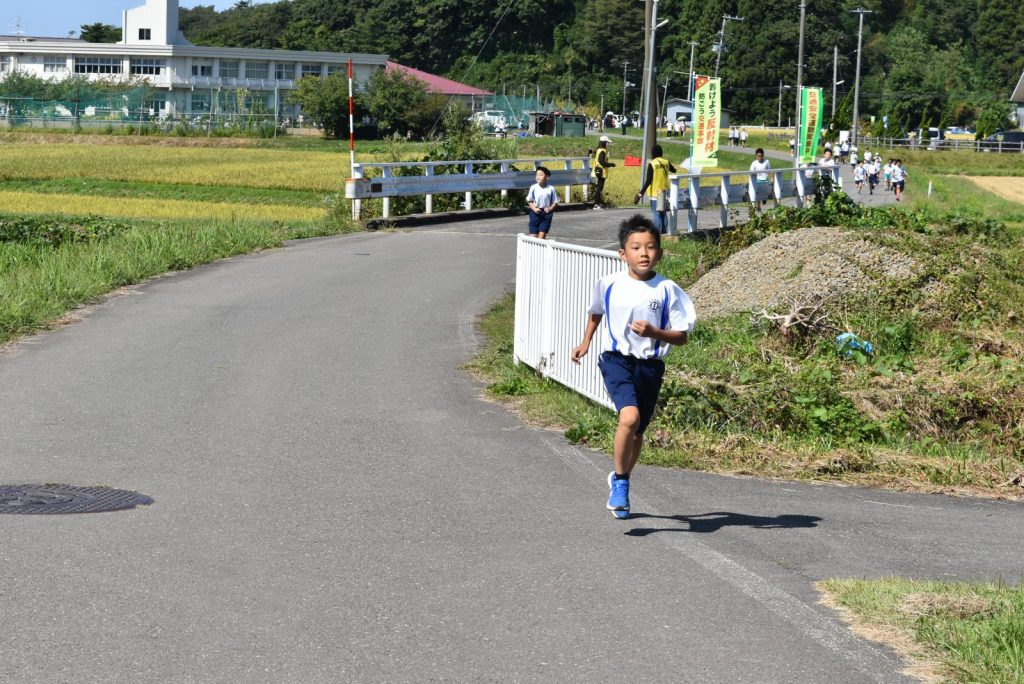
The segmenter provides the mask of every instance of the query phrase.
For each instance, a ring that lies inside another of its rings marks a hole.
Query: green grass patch
[[[44,216],[40,217],[0,216],[0,343],[43,328],[73,308],[89,302],[119,287],[136,283],[169,271],[188,269],[214,260],[278,246],[283,240],[344,232],[350,225],[329,222],[295,227],[256,222],[180,221],[155,222],[121,221],[97,217]]]
[[[659,270],[686,288],[732,254],[772,234],[811,226],[838,225],[857,231],[861,239],[912,257],[919,267],[909,280],[885,283],[872,295],[849,294],[826,307],[834,324],[874,343],[874,353],[840,353],[834,341],[836,329],[788,337],[768,322],[745,313],[700,321],[689,342],[670,355],[658,413],[649,430],[642,458],[648,463],[709,470],[935,491],[963,491],[1009,496],[1021,493],[1013,481],[1024,466],[1024,333],[1019,302],[1024,301],[1024,227],[981,215],[948,214],[936,208],[863,208],[839,192],[807,209],[780,208],[762,215],[716,240],[667,239]],[[487,316],[484,331],[491,341],[481,371],[494,382],[495,395],[516,395],[516,407],[526,416],[565,430],[568,437],[610,451],[615,421],[611,412],[562,397],[567,391],[533,375],[532,369],[511,367],[512,301],[505,301]]]
[[[858,632],[894,647],[903,655],[917,661],[919,674],[935,674],[951,682],[994,683],[1024,682],[1024,587],[995,583],[946,583],[892,578],[876,580],[856,580],[834,579],[821,582],[818,586],[834,604],[845,610]]]

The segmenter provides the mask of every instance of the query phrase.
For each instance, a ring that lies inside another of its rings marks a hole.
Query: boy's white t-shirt
[[[639,336],[629,328],[634,321],[645,320],[662,329],[692,332],[697,319],[694,306],[688,295],[673,281],[659,274],[646,281],[631,278],[628,271],[621,271],[601,278],[595,285],[591,304],[588,313],[604,315],[605,321],[605,330],[602,341],[602,351],[615,351],[625,355],[643,359],[664,358],[669,352],[672,345],[647,337]]]
[[[755,177],[755,182],[762,183],[768,182],[769,178],[767,173],[763,172],[771,169],[770,161],[767,158],[759,162],[756,158],[751,164],[749,171],[758,172]]]
[[[557,191],[553,186],[549,185],[542,187],[535,182],[529,189],[527,197],[527,203],[533,202],[538,208],[543,209],[547,208],[553,205],[557,202]]]

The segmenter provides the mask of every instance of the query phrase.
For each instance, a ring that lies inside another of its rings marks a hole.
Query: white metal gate
[[[600,404],[614,410],[614,406],[605,389],[597,364],[606,323],[602,322],[593,339],[589,353],[578,365],[571,361],[571,351],[581,340],[586,324],[594,285],[600,277],[626,269],[617,252],[596,249],[533,238],[520,233],[518,237],[517,254],[514,346],[514,362],[527,364],[545,376],[549,377]]]

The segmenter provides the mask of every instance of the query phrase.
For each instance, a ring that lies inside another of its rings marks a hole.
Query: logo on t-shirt
[[[654,312],[657,312],[661,307],[661,300],[654,299],[649,302],[649,309]]]

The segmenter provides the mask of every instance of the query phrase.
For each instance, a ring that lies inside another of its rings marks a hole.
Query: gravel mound
[[[786,307],[795,299],[806,301],[814,297],[828,298],[846,293],[871,291],[887,280],[900,280],[912,277],[920,267],[917,262],[905,254],[870,243],[843,229],[828,227],[817,227],[791,231],[770,236],[728,258],[723,264],[704,275],[688,290],[700,318],[711,318],[745,311]]]

